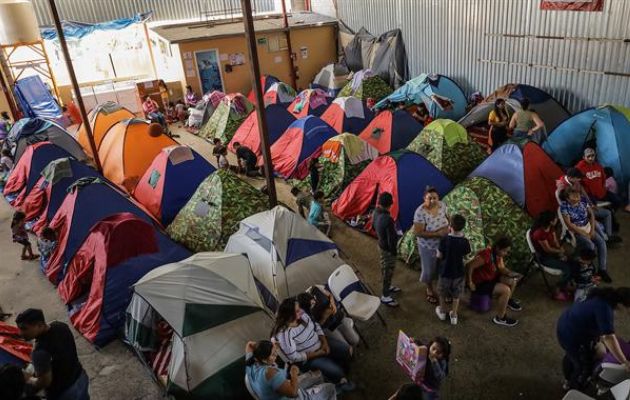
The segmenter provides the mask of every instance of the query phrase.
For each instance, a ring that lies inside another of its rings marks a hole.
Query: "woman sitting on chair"
[[[297,398],[303,400],[336,400],[336,392],[333,384],[323,382],[320,375],[315,379],[300,379],[298,366],[292,365],[289,371],[290,378],[288,380],[286,370],[278,368],[276,362],[278,351],[276,347],[271,341],[265,340],[257,342],[248,342],[246,346],[246,379],[249,389],[261,400],[283,400],[287,398]]]
[[[531,231],[531,240],[541,263],[545,266],[562,271],[562,276],[557,285],[554,295],[554,300],[565,301],[571,299],[565,292],[567,285],[571,279],[571,268],[563,247],[560,246],[556,233],[556,229],[558,222],[557,214],[551,211],[545,211],[540,214]]]

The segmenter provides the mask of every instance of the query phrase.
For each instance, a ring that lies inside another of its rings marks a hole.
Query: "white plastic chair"
[[[566,393],[562,400],[595,400],[595,399],[577,390],[573,389]]]
[[[575,247],[576,245],[576,240],[575,235],[571,232],[566,224],[560,209],[559,207],[557,211],[559,221],[561,225],[561,231],[560,240],[566,240],[571,246]]]
[[[328,280],[328,285],[331,292],[335,299],[340,302],[346,311],[352,318],[364,321],[369,320],[377,311],[380,305],[380,298],[357,290],[352,291],[342,298],[341,296],[344,290],[354,284],[360,281],[350,265],[344,264],[337,268],[330,276]]]
[[[260,399],[256,393],[254,391],[252,387],[247,374],[245,374],[244,383],[245,381],[245,386],[251,397],[255,400],[260,400]]]
[[[626,400],[630,399],[630,379],[628,379],[611,388],[611,393],[613,396],[615,400]]]
[[[548,267],[542,263],[531,238],[531,229],[528,229],[526,233],[526,238],[529,249],[531,254],[531,258],[525,276],[529,274],[531,268],[533,267],[537,270],[541,272],[545,285],[548,290],[552,295],[553,291],[547,279],[546,273],[553,276],[560,276],[562,273],[562,271],[557,269]]]
[[[620,383],[626,380],[630,379],[630,375],[625,370],[624,366],[619,364],[613,363],[602,363],[601,366],[602,370],[599,374],[599,378],[608,383],[615,385]]]

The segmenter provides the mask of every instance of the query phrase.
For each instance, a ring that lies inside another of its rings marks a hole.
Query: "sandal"
[[[427,301],[428,302],[433,305],[437,305],[439,301],[438,302],[438,298],[435,295],[431,294],[427,291],[426,293],[426,297],[425,297]]]

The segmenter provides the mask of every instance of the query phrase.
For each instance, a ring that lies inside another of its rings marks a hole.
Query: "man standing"
[[[45,389],[48,400],[89,400],[89,379],[78,359],[76,347],[72,333],[65,323],[54,321],[49,324],[46,323],[42,310],[36,309],[28,309],[17,315],[16,322],[22,336],[28,340],[36,340],[31,355],[35,374],[27,379],[27,384],[33,386],[36,391]]]
[[[381,303],[391,307],[397,307],[398,303],[391,295],[400,291],[401,289],[391,284],[392,279],[396,262],[398,237],[396,231],[393,220],[389,212],[393,202],[393,198],[390,193],[384,192],[379,197],[378,205],[373,214],[373,226],[377,234],[383,283],[382,290]]]

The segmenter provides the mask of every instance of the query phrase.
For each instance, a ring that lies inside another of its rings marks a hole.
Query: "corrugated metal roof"
[[[172,43],[178,43],[203,39],[240,35],[244,34],[244,25],[242,21],[237,22],[206,24],[182,24],[157,26],[150,28],[156,33],[165,39]],[[288,16],[289,27],[294,28],[307,27],[337,24],[337,20],[333,18],[310,12],[296,13]],[[254,27],[257,32],[266,32],[279,31],[283,29],[283,20],[281,16],[273,16],[266,18],[258,19],[254,21]]]
[[[588,107],[605,103],[630,104],[630,0],[606,0],[604,12],[541,11],[539,0],[337,0],[340,18],[356,31],[363,26],[376,35],[398,27],[402,30],[412,76],[427,72],[441,73],[454,79],[469,93],[478,90],[486,95],[505,83],[526,83],[546,90],[573,112]],[[314,5],[327,8],[326,0],[317,0]]]
[[[240,0],[56,0],[61,19],[89,23],[102,22],[122,18],[130,17],[138,13],[153,11],[152,21],[165,21],[194,19],[203,20],[205,13],[215,14],[223,12],[230,14],[232,10],[240,10]],[[40,26],[53,25],[53,20],[49,9],[48,0],[30,0],[34,7]],[[274,9],[277,2],[273,0],[252,0],[252,7],[257,12],[264,12],[279,11]]]

